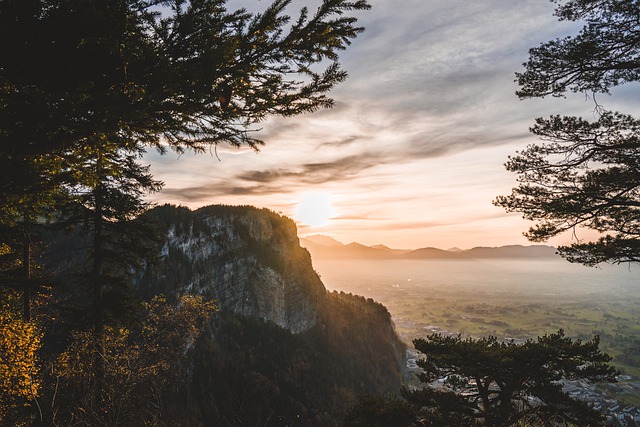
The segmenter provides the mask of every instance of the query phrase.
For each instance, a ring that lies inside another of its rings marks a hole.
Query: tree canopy
[[[516,94],[521,98],[552,96],[563,96],[564,92],[608,93],[611,88],[625,83],[637,81],[640,77],[640,4],[635,0],[552,0],[557,6],[555,14],[560,20],[577,21],[584,21],[585,25],[577,36],[570,36],[550,41],[530,50],[529,60],[524,65],[526,71],[516,74],[520,89]]]
[[[602,235],[596,242],[579,242],[558,249],[568,260],[593,265],[602,262],[636,262],[640,260],[640,236],[638,226],[640,215],[640,165],[639,160],[640,144],[639,121],[630,115],[606,110],[602,105],[597,105],[597,120],[591,121],[582,118],[556,115],[546,118],[538,118],[530,131],[542,139],[543,143],[530,145],[524,150],[509,158],[505,168],[518,175],[519,184],[510,195],[497,197],[494,203],[505,208],[509,212],[521,212],[525,218],[538,223],[525,234],[532,241],[542,241],[566,231],[574,231],[581,226],[595,230]],[[532,49],[524,71],[516,74],[520,89],[516,94],[521,98],[563,96],[567,91],[587,94],[608,93],[612,87],[640,80],[640,2],[631,0],[571,1],[553,0],[557,4],[556,13],[560,20],[584,21],[585,25],[576,36],[553,40]]]
[[[105,351],[109,349],[109,340],[126,323],[122,315],[135,268],[145,255],[146,231],[135,218],[147,209],[143,196],[162,187],[140,160],[146,149],[202,152],[221,143],[257,148],[264,143],[258,136],[259,124],[271,115],[292,116],[333,106],[329,91],[347,77],[339,62],[339,55],[364,28],[358,26],[354,13],[371,8],[366,0],[318,0],[315,11],[306,7],[289,17],[292,0],[264,1],[261,13],[229,8],[226,0],[0,0],[0,201],[0,285],[23,290],[24,324],[29,325],[34,241],[46,222],[70,225],[75,233],[84,226],[80,252],[68,253],[66,268],[86,262],[74,281],[76,302],[65,294],[67,306],[85,304],[84,322],[70,322],[84,338],[92,325],[91,346],[83,348],[81,370],[76,378],[88,379],[90,404],[105,404],[109,368]],[[32,346],[18,349],[29,366],[38,362],[32,357],[40,343],[38,335]],[[79,380],[74,384],[84,392],[88,389]]]
[[[494,336],[476,339],[434,334],[424,339],[413,340],[415,347],[427,356],[417,362],[423,371],[419,378],[428,385],[426,389],[408,393],[408,400],[418,406],[427,419],[443,421],[446,425],[478,425],[507,427],[522,422],[561,422],[583,425],[591,423],[596,426],[603,416],[585,403],[569,397],[562,389],[564,380],[612,381],[617,371],[607,363],[611,358],[600,351],[598,336],[587,342],[567,338],[561,330],[556,333],[529,340],[522,344],[498,341]]]
[[[40,152],[87,141],[97,132],[159,146],[166,143],[175,147],[206,148],[207,144],[226,142],[234,145],[247,144],[256,147],[263,142],[253,136],[253,126],[272,114],[290,116],[333,105],[328,91],[347,76],[338,63],[338,55],[363,29],[348,12],[370,8],[365,0],[323,0],[314,14],[304,7],[293,21],[286,11],[292,0],[275,0],[261,13],[249,13],[245,9],[227,10],[226,0],[121,0],[110,2],[70,0],[5,0],[0,4],[1,54],[4,60],[0,69],[0,142],[4,152]]]

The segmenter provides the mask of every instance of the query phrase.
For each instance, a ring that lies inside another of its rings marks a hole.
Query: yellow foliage
[[[9,247],[6,243],[0,242],[0,255],[7,255],[13,252],[10,246]]]
[[[157,297],[144,304],[144,316],[141,322],[132,329],[116,326],[106,326],[100,347],[103,369],[98,397],[91,388],[95,380],[96,337],[89,331],[74,332],[69,348],[58,357],[55,368],[65,389],[72,417],[89,425],[165,425],[156,421],[165,417],[163,406],[172,402],[159,403],[180,387],[180,382],[185,380],[185,371],[188,361],[185,354],[201,332],[204,325],[215,310],[215,305],[197,296],[184,296],[176,303],[170,303],[163,297]]]
[[[202,325],[217,309],[214,302],[205,300],[202,296],[183,295],[175,305],[167,303],[166,296],[156,296],[150,301],[143,304],[148,316],[143,325],[143,335],[148,341],[159,343],[163,340],[166,344],[171,338],[188,345],[201,331]]]
[[[36,354],[39,349],[42,335],[33,322],[24,322],[10,304],[16,300],[11,294],[0,306],[0,420],[4,419],[10,411],[20,406],[26,406],[38,393],[41,386],[38,376],[38,359]]]

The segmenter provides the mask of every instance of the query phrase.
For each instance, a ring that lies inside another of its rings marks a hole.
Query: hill
[[[558,257],[558,256],[554,247],[543,245],[533,245],[529,246],[515,245],[507,245],[509,246],[495,247],[476,247],[464,252],[465,256],[472,258],[535,258]]]
[[[352,243],[345,245],[334,239],[326,236],[319,238],[312,236],[300,239],[300,244],[306,248],[314,258],[321,259],[460,259],[483,258],[520,258],[524,259],[539,258],[553,258],[558,256],[554,247],[543,245],[532,245],[528,246],[518,245],[510,245],[498,247],[475,247],[471,249],[464,250],[457,248],[452,248],[447,250],[431,247],[426,247],[414,250],[393,249],[383,245],[366,246],[358,243]]]
[[[441,259],[445,258],[447,259],[460,258],[463,252],[456,252],[430,247],[426,247],[411,251],[403,255],[402,258],[409,259]]]
[[[308,250],[312,256],[320,259],[329,258],[352,259],[385,259],[394,258],[398,255],[388,248],[372,247],[367,246],[357,243],[343,244],[334,240],[337,244],[324,245],[317,239],[307,237],[300,239],[300,244]]]
[[[304,237],[304,241],[319,245],[331,247],[334,246],[342,246],[344,244],[329,236],[317,234],[313,235]]]

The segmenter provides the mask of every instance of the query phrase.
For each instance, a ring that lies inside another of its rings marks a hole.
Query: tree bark
[[[29,219],[25,215],[23,226],[23,248],[22,259],[23,281],[23,317],[26,322],[31,321],[31,309],[30,305],[31,295],[31,227]]]
[[[96,164],[96,170],[99,184],[93,190],[94,196],[93,235],[93,272],[92,276],[93,284],[93,320],[94,350],[94,364],[95,384],[98,390],[102,382],[104,375],[104,325],[103,302],[103,270],[104,266],[103,253],[103,200],[102,169],[101,156],[99,152]]]

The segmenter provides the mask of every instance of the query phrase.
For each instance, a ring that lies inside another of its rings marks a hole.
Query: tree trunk
[[[30,306],[31,294],[31,231],[30,222],[25,216],[23,227],[23,248],[22,259],[23,281],[23,317],[26,322],[31,321],[31,310]]]
[[[103,192],[101,164],[101,157],[99,153],[96,166],[99,183],[93,191],[94,195],[93,236],[93,274],[91,275],[93,282],[93,324],[94,346],[94,363],[95,385],[99,391],[104,375],[104,340],[103,273],[104,264],[103,255],[103,202]]]

